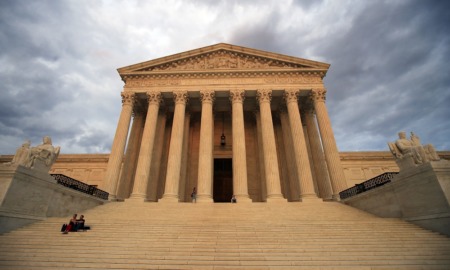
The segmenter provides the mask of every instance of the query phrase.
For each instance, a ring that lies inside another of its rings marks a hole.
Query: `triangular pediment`
[[[223,43],[218,44],[160,58],[141,63],[117,69],[121,75],[145,73],[188,72],[237,70],[241,71],[250,70],[316,70],[327,71],[329,64],[264,51],[237,46]]]

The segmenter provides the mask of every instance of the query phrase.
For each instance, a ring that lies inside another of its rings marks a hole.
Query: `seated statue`
[[[411,134],[411,139],[406,139],[406,133],[402,131],[398,133],[399,137],[395,142],[396,143],[390,142],[388,144],[391,151],[394,156],[396,162],[401,170],[404,168],[412,167],[432,161],[436,161],[440,159],[434,148],[431,144],[424,146],[420,143],[420,138],[416,136],[412,131]]]
[[[34,169],[44,170],[48,172],[58,156],[60,151],[60,147],[53,147],[50,136],[45,136],[43,139],[43,144],[31,148],[25,166]]]
[[[411,140],[414,146],[419,147],[419,149],[421,149],[422,154],[428,162],[429,161],[436,161],[440,160],[440,158],[437,154],[435,149],[433,145],[431,144],[422,145],[420,141],[420,138],[412,132],[411,133]],[[423,149],[423,153],[422,151]]]
[[[22,146],[17,149],[15,154],[11,162],[4,163],[4,165],[8,166],[13,165],[20,165],[25,166],[26,163],[29,155],[30,150],[30,146],[31,142],[28,140],[22,144]]]

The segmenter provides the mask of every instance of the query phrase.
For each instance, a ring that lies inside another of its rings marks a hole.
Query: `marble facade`
[[[125,85],[122,94],[122,108],[103,184],[111,199],[125,199],[145,201],[186,201],[186,194],[195,187],[198,191],[197,202],[218,202],[218,197],[236,195],[238,201],[301,201],[311,199],[338,199],[338,193],[347,187],[325,102],[326,94],[322,79],[326,74],[329,64],[221,43],[214,45],[117,69]],[[221,171],[221,180],[218,175],[219,159],[231,164],[232,169]],[[230,194],[226,195],[220,189],[226,188]],[[219,181],[225,182],[217,188]],[[224,144],[222,138],[228,138]]]

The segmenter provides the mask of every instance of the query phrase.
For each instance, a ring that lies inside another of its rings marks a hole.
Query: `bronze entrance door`
[[[222,158],[218,159],[214,159],[214,175],[213,194],[213,198],[214,202],[230,202],[233,194],[232,162],[232,158]]]

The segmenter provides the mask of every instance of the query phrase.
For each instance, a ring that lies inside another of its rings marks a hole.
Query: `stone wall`
[[[391,182],[379,187],[343,200],[341,201],[348,205],[385,218],[400,218],[425,228],[450,236],[450,161],[445,160],[431,162],[423,165],[400,172]]]
[[[56,180],[47,173],[41,172],[20,166],[16,167],[14,166],[8,167],[4,166],[0,166],[0,234],[50,217],[65,217],[94,207],[105,203],[105,201],[60,185],[56,183]]]

